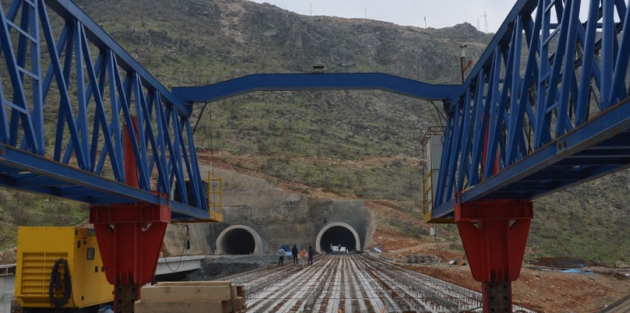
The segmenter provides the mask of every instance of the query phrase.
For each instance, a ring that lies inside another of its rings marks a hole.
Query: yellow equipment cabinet
[[[19,227],[18,232],[17,262],[15,289],[15,296],[20,306],[28,311],[49,308],[57,308],[53,303],[60,307],[74,311],[90,311],[77,309],[89,308],[113,301],[113,286],[107,282],[95,234],[92,229],[77,227]],[[56,275],[50,277],[54,269]]]

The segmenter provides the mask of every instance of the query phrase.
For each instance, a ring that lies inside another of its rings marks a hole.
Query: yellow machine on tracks
[[[113,286],[107,281],[94,230],[81,227],[19,227],[18,232],[15,296],[24,313],[55,312],[93,313],[106,311],[105,305],[113,301]]]

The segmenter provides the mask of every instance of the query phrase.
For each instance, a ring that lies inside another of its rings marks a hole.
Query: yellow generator
[[[50,310],[70,312],[98,312],[101,305],[113,302],[113,286],[107,281],[94,230],[81,227],[18,227],[17,263],[15,289],[15,297],[24,312],[46,312]]]

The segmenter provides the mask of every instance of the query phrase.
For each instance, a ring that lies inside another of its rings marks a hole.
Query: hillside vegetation
[[[382,72],[432,83],[459,83],[459,44],[468,44],[468,53],[475,61],[492,37],[467,24],[441,29],[422,29],[369,20],[297,15],[268,4],[258,4],[242,0],[76,0],[78,4],[133,56],[167,87],[203,85],[255,73],[310,72],[312,65],[325,65],[327,72]],[[225,162],[272,176],[351,197],[374,200],[387,200],[403,211],[419,216],[421,202],[423,154],[420,140],[427,126],[442,123],[436,111],[442,105],[377,91],[315,92],[258,92],[209,104],[196,131],[195,137],[197,148],[217,154]],[[541,199],[535,205],[535,217],[530,238],[530,257],[549,256],[572,257],[607,263],[619,260],[630,260],[629,220],[630,208],[624,200],[628,187],[628,174],[622,173]],[[405,221],[389,221],[389,226],[417,237],[427,234],[410,232]],[[20,224],[17,218],[4,214],[7,223]],[[196,105],[194,121],[201,111],[202,103]],[[82,213],[73,219],[80,220],[86,217]],[[3,201],[0,207],[8,211]]]

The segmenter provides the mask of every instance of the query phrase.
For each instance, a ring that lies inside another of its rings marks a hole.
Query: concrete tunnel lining
[[[354,228],[348,224],[343,222],[333,222],[335,223],[330,223],[320,230],[316,240],[316,251],[321,254],[323,251],[321,247],[321,240],[325,232],[334,227],[341,227],[345,228],[351,232],[354,237],[356,244],[353,250],[356,251],[361,251],[361,242],[358,234]]]
[[[232,254],[228,253],[231,249],[226,245],[230,245],[230,234],[236,231],[245,231],[249,233],[253,238],[255,246],[253,250],[253,254],[263,254],[263,243],[262,238],[258,232],[254,229],[248,226],[244,225],[233,225],[228,227],[221,232],[217,238],[216,243],[217,250],[216,253],[220,255],[226,254]]]

